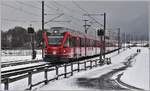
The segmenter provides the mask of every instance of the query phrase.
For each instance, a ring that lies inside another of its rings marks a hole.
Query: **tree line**
[[[31,47],[31,34],[28,33],[27,29],[24,28],[19,26],[17,26],[13,28],[8,30],[9,31],[1,31],[1,48],[4,49],[19,49],[17,48],[30,49]],[[36,48],[38,47],[37,44],[39,41],[39,37],[37,36],[41,36],[41,30],[39,30],[33,34],[35,35],[35,40]]]

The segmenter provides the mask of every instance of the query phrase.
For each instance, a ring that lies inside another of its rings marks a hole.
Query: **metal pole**
[[[105,60],[105,38],[106,26],[106,13],[104,13],[104,50],[103,57]]]
[[[84,29],[85,27],[85,32],[87,35],[87,26],[86,28],[87,24],[87,21],[89,20],[84,20],[85,22]]]
[[[102,42],[103,44],[102,40],[102,36],[100,36],[100,61],[102,64],[102,54],[103,52],[102,49],[103,51]]]
[[[42,1],[42,33],[43,35],[44,27],[44,1]],[[43,46],[42,49],[42,59],[44,57],[43,52]],[[42,39],[42,41],[43,41],[43,40]]]
[[[84,20],[85,22],[84,29],[85,27],[85,32],[87,35],[87,26],[86,28],[87,24],[87,21],[89,20]],[[86,41],[86,37],[85,40],[85,57],[86,55],[86,44],[87,46]]]
[[[118,55],[120,52],[120,28],[118,28]]]
[[[123,41],[124,45],[124,51],[125,49],[125,31],[123,34],[124,39],[123,37]]]
[[[35,55],[34,51],[35,53],[34,46],[34,34],[31,34],[31,40],[32,52],[32,59],[35,59],[34,55]]]

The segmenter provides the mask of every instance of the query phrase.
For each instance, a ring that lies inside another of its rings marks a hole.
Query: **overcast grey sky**
[[[65,14],[60,17],[54,20],[57,21],[72,21],[70,22],[51,22],[45,25],[45,28],[49,28],[53,26],[63,26],[78,30],[79,31],[84,31],[83,25],[84,23],[83,19],[89,19],[89,21],[94,21],[90,18],[82,15],[86,13],[85,11],[86,11],[90,14],[101,14],[105,12],[106,12],[107,22],[107,23],[106,27],[110,29],[110,28],[114,30],[111,31],[116,31],[116,28],[121,28],[121,32],[132,33],[132,34],[148,36],[148,2],[144,1],[120,1],[122,2],[116,1],[105,1],[107,2],[101,1],[58,1],[50,0],[52,1],[47,0],[46,2],[45,0],[45,13],[50,14],[55,14],[53,15],[45,15],[45,22],[57,16],[62,13]],[[26,28],[31,24],[37,30],[42,27],[41,26],[41,1],[37,0],[32,1],[18,0],[19,1],[12,0],[14,1],[3,0],[1,6],[1,16],[2,30],[6,31],[7,30],[16,26],[21,26],[25,28]],[[90,29],[89,28],[88,33],[94,33],[95,30],[100,27],[98,24],[94,23]],[[102,24],[103,24],[103,16],[91,16],[95,19]],[[85,10],[81,10],[81,8],[83,9]]]

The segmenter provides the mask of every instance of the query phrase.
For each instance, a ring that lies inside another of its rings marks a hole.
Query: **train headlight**
[[[53,55],[57,54],[56,53],[56,51],[53,51]]]
[[[63,50],[64,54],[66,51],[67,50]]]

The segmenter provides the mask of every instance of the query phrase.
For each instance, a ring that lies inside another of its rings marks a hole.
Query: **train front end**
[[[68,32],[61,32],[58,30],[52,30],[54,31],[50,33],[48,32],[44,32],[43,34],[44,40],[44,44],[45,46],[43,50],[44,55],[43,53],[44,59],[45,61],[56,62],[62,62],[67,61],[69,60],[66,60],[70,58],[70,54],[71,48],[70,50],[69,42],[68,38],[69,34]]]

